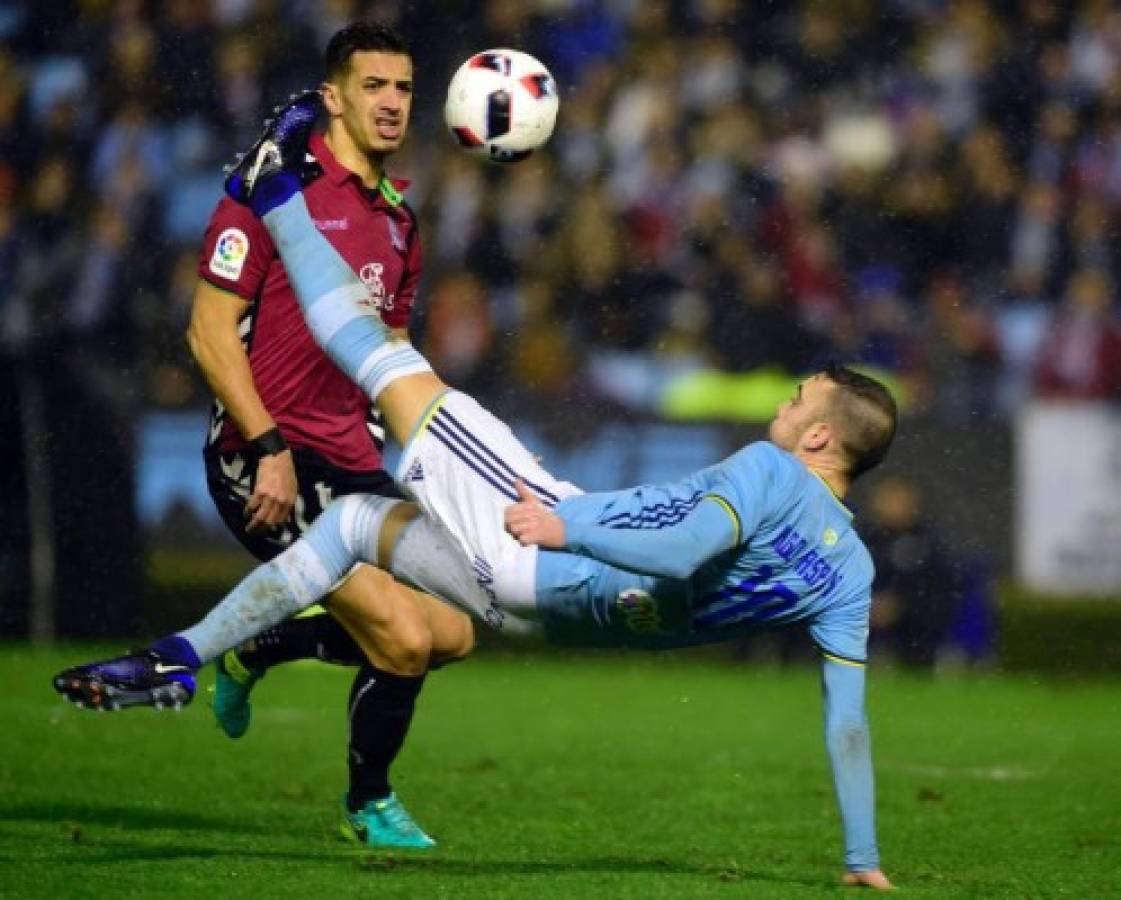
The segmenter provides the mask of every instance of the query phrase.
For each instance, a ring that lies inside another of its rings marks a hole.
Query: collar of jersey
[[[811,469],[810,471],[821,483],[825,488],[829,495],[843,511],[849,519],[853,519],[853,512],[848,506],[835,492],[825,479],[819,474]]]
[[[321,133],[316,132],[311,135],[309,142],[309,149],[323,169],[325,175],[335,186],[342,186],[349,178],[362,185],[358,175],[338,162],[327,145]],[[409,182],[405,180],[391,179],[384,173],[378,184],[377,189],[382,199],[391,207],[399,206],[403,201],[402,191],[408,186]]]

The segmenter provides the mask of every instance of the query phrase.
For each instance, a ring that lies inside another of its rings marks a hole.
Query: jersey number
[[[735,585],[725,588],[705,600],[706,611],[697,616],[697,625],[713,626],[746,620],[765,621],[778,617],[790,611],[797,605],[799,598],[791,589],[781,583],[767,584],[773,573],[771,566],[761,566],[757,575],[747,578]]]

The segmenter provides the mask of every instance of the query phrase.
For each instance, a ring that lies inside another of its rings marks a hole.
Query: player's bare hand
[[[870,870],[872,871],[846,872],[842,880],[843,884],[847,886],[864,887],[885,891],[892,891],[894,887],[886,876],[879,870]]]
[[[262,457],[258,465],[254,490],[244,509],[248,521],[245,529],[250,533],[258,533],[285,522],[291,514],[297,494],[297,480],[291,450],[286,450],[281,453]]]
[[[563,521],[540,501],[526,486],[520,478],[515,485],[520,501],[507,507],[504,515],[506,531],[523,545],[528,546],[534,545],[554,549],[564,548],[565,542],[565,530]]]

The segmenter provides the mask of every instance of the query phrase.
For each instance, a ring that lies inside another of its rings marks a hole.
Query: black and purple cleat
[[[274,117],[266,121],[264,133],[247,153],[241,156],[228,172],[224,185],[226,193],[237,202],[251,207],[259,217],[277,205],[269,187],[275,175],[285,173],[292,177],[280,179],[281,184],[295,184],[296,191],[307,172],[307,151],[309,138],[323,108],[322,97],[318,91],[306,91],[289,98],[288,102],[276,108]]]
[[[190,703],[195,693],[196,683],[194,672],[189,666],[168,661],[153,650],[142,650],[112,659],[67,668],[52,679],[55,690],[77,706],[100,710],[113,711],[133,706],[169,707],[177,710]]]

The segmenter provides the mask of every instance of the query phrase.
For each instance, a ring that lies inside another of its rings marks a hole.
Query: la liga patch
[[[243,231],[237,228],[228,228],[219,235],[209,265],[210,270],[215,274],[226,279],[237,280],[241,275],[249,250],[249,239]]]

